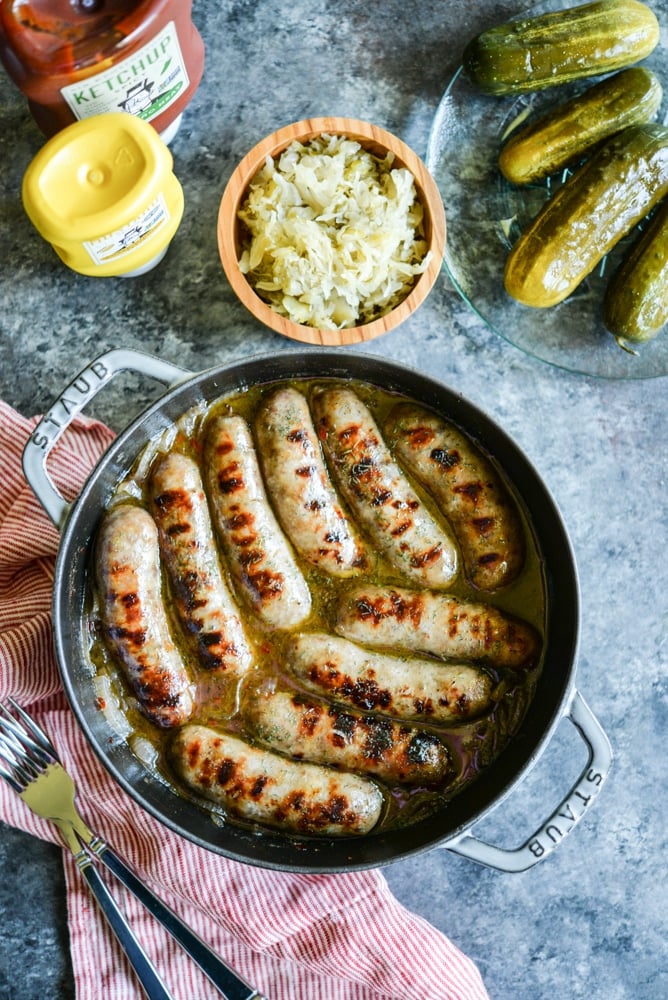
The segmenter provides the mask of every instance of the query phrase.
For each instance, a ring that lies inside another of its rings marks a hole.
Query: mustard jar
[[[24,208],[33,225],[68,267],[82,274],[93,276],[135,276],[151,269],[162,259],[181,221],[184,207],[183,190],[173,171],[173,156],[153,127],[141,119],[119,111],[83,119],[65,128],[48,141],[30,163],[23,178],[22,193]]]

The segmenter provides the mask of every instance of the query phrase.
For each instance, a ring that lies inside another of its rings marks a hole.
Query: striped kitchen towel
[[[393,896],[378,869],[347,874],[315,875],[275,872],[235,862],[206,851],[172,833],[146,813],[116,785],[89,748],[65,700],[52,648],[50,603],[58,535],[26,483],[21,470],[21,452],[34,424],[0,401],[0,699],[12,695],[47,730],[78,787],[81,810],[90,823],[188,924],[269,1000],[485,1000],[488,996],[475,963],[429,923],[406,909]],[[123,955],[99,913],[69,854],[65,852],[71,954],[78,1000],[140,1000],[142,994]],[[213,1000],[220,994],[133,898],[125,894],[124,905],[128,917],[176,1000]],[[75,421],[49,458],[50,473],[65,497],[74,498],[86,475],[114,436],[108,428],[83,416]],[[0,820],[39,837],[58,842],[56,828],[34,816],[5,783],[0,781]]]

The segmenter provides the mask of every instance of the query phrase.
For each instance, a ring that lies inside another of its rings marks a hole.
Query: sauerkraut
[[[429,255],[423,232],[423,208],[417,197],[413,175],[406,168],[392,168],[393,154],[380,159],[363,148],[358,142],[345,137],[323,134],[303,144],[295,140],[275,161],[269,156],[249,185],[249,191],[238,214],[246,229],[246,239],[238,265],[258,295],[280,314],[297,323],[323,329],[343,329],[367,323],[389,312],[408,295],[418,275],[428,267]]]

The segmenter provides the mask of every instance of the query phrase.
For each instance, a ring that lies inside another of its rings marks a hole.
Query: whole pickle
[[[541,15],[510,21],[482,32],[469,43],[463,55],[463,68],[472,83],[485,93],[501,95],[537,90],[585,77],[607,73],[632,65],[649,55],[658,43],[660,35],[658,20],[650,8],[637,0],[598,0],[594,2]]]
[[[500,152],[499,165],[502,174],[512,183],[520,185],[535,182],[577,161],[607,138],[626,127],[651,121],[660,107],[663,91],[658,78],[653,72],[641,67],[632,67],[606,78],[565,103],[559,105],[541,118],[512,134]]]
[[[668,321],[668,199],[661,204],[644,232],[634,244],[609,282],[604,301],[603,317],[605,325],[622,347],[629,349],[627,344],[643,343],[654,338]]]
[[[645,124],[627,128],[612,138],[578,169],[547,203],[516,242],[506,262],[504,281],[506,292],[527,306],[546,307],[564,301],[619,240],[632,230],[668,192],[668,128],[657,124]]]

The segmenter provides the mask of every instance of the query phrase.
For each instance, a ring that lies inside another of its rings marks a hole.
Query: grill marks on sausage
[[[143,709],[156,724],[164,728],[174,723],[169,717],[169,709],[178,709],[182,696],[182,689],[168,669],[163,668],[148,651],[144,652],[148,639],[146,630],[139,628],[133,630],[121,627],[109,627],[107,634],[112,641],[123,643],[126,647],[135,664],[135,672],[132,681],[132,687]]]
[[[240,470],[240,466],[238,462],[233,461],[220,470],[217,477],[218,487],[224,495],[228,495],[236,493],[246,488],[246,483]]]
[[[384,588],[371,585],[352,589],[340,602],[337,615],[336,631],[345,638],[362,644],[431,654],[436,656],[472,661],[481,660],[502,668],[519,669],[536,662],[540,652],[540,638],[536,630],[527,622],[509,615],[492,605],[464,601],[432,591],[417,591],[404,588]]]
[[[118,594],[117,597],[127,610],[129,615],[131,614],[131,610],[139,605],[140,601],[138,593],[135,590],[134,592],[130,592]],[[129,566],[116,567],[112,572],[119,572],[123,574],[126,574],[131,571]]]
[[[206,434],[205,460],[212,506],[233,577],[256,611],[267,623],[279,628],[290,627],[303,619],[310,611],[310,594],[290,548],[277,523],[266,496],[250,429],[245,420],[237,416],[221,416],[213,419]]]
[[[136,592],[118,594],[112,590],[112,600],[116,600],[131,611],[122,625],[108,625],[106,633],[113,642],[123,644],[130,656],[134,659],[137,669],[133,685],[135,693],[147,712],[152,713],[161,709],[178,707],[179,692],[174,690],[173,679],[168,671],[162,668],[159,662],[155,661],[149,650],[143,651],[148,643],[148,634],[144,624],[144,615],[140,599]]]
[[[192,458],[178,452],[172,452],[157,459],[151,471],[148,487],[153,514],[159,529],[161,550],[171,584],[172,592],[183,628],[195,639],[199,666],[231,676],[243,673],[250,665],[252,655],[238,612],[221,571],[214,542],[208,507],[198,466]]]
[[[422,595],[418,592],[408,598],[393,589],[388,592],[373,596],[363,593],[354,597],[354,605],[356,616],[363,622],[378,626],[387,619],[394,620],[400,623],[409,622],[415,629],[420,625],[424,609],[424,603]]]
[[[106,632],[113,639],[124,639],[138,651],[146,643],[146,629],[142,626],[143,618],[141,608],[137,594],[118,594],[112,590],[112,599],[132,609],[138,613],[126,615],[126,625],[110,625]]]
[[[211,789],[216,785],[221,787],[228,794],[235,798],[246,796],[257,798],[261,789],[257,790],[252,794],[253,790],[256,786],[257,779],[253,778],[249,780],[245,778],[237,761],[230,757],[224,755],[217,757],[204,749],[199,739],[195,739],[187,743],[185,750],[189,768],[197,773],[197,783],[204,788]],[[212,742],[212,748],[214,752],[219,750],[224,742],[219,739]]]
[[[160,728],[168,728],[182,723],[192,712],[192,692],[190,680],[182,659],[171,637],[160,592],[160,571],[157,527],[147,511],[127,501],[114,507],[105,514],[97,540],[96,567],[103,637],[117,657],[145,715]]]
[[[360,500],[374,507],[383,507],[393,499],[392,491],[387,488],[382,471],[376,459],[381,443],[377,435],[365,434],[361,423],[350,423],[334,434],[339,446],[339,454],[345,455],[345,460],[350,488]]]
[[[225,522],[227,526],[231,531],[238,532],[245,528],[250,532],[253,528],[254,518],[250,512],[246,512],[240,509],[238,505],[231,508],[232,512]],[[240,535],[234,537],[244,537]]]
[[[244,569],[250,587],[257,597],[262,605],[283,594],[285,587],[284,575],[280,572],[265,568],[254,568],[265,559],[263,550],[250,548],[239,556],[239,562]],[[253,542],[247,541],[242,543],[250,546]]]
[[[472,518],[472,523],[476,528],[481,536],[489,535],[497,523],[497,518],[490,516],[482,516],[478,517]]]
[[[494,681],[490,673],[480,667],[460,662],[448,663],[430,658],[399,656],[395,653],[373,650],[344,638],[323,632],[305,632],[293,638],[286,651],[286,663],[293,676],[306,688],[339,704],[409,722],[424,719],[439,725],[447,725],[475,717],[490,707]]]
[[[386,688],[382,688],[373,677],[354,679],[341,671],[332,662],[321,665],[315,663],[309,668],[307,676],[311,682],[324,690],[328,690],[336,698],[342,698],[366,712],[381,711],[392,713],[394,702],[391,692]],[[454,702],[458,714],[465,715],[470,700],[466,694],[458,695],[454,692],[454,697],[449,698],[443,697],[438,699],[439,706],[446,708]],[[416,715],[430,716],[435,713],[434,703],[431,698],[413,698],[413,707]]]
[[[412,567],[418,569],[427,567],[439,561],[441,557],[443,549],[442,545],[438,544],[430,547],[422,552],[411,556],[409,562]]]
[[[474,480],[458,485],[453,486],[453,493],[461,497],[468,502],[475,508],[479,501],[485,490],[485,485],[478,480]]]
[[[326,828],[333,824],[345,827],[353,825],[356,816],[347,797],[343,795],[332,795],[326,802],[320,803],[310,802],[304,792],[294,791],[287,796],[282,807],[275,812],[274,818],[278,823],[282,823],[289,817],[290,813],[295,813],[299,816],[296,825],[296,829],[301,832],[317,832]]]
[[[426,447],[433,442],[435,436],[433,431],[429,426],[417,424],[419,425],[408,428],[406,433],[412,447],[417,448],[422,448]],[[434,449],[434,451],[443,451],[440,449]],[[448,453],[443,452],[444,455]]]
[[[163,491],[153,498],[156,520],[168,538],[173,539],[175,544],[167,558],[172,558],[175,570],[174,581],[187,618],[197,609],[205,606],[206,601],[202,596],[202,590],[206,585],[206,577],[195,568],[190,558],[190,554],[202,547],[196,535],[192,495],[184,488]]]
[[[288,793],[270,817],[273,822],[281,825],[289,819],[291,814],[297,814],[297,819],[293,823],[298,831],[305,833],[316,832],[333,824],[353,827],[358,817],[345,795],[334,795],[322,803],[310,802],[305,790],[295,790]],[[204,757],[199,764],[198,783],[204,788],[210,789],[216,784],[232,799],[241,802],[246,799],[256,803],[260,802],[265,791],[273,782],[267,775],[245,777],[235,760],[225,757],[220,763]],[[197,758],[190,766],[197,766]]]
[[[369,410],[353,392],[345,389],[332,389],[315,395],[318,431],[339,481],[342,491],[373,537],[378,546],[397,569],[424,584],[440,587],[451,584],[457,568],[456,550],[445,526],[435,521],[395,462]]]
[[[388,709],[392,704],[392,696],[389,690],[383,688],[371,677],[355,679],[339,669],[336,663],[330,661],[322,664],[314,663],[309,666],[307,673],[309,680],[334,696],[343,697],[359,708],[366,711],[372,711],[376,709]]]
[[[214,451],[215,449],[215,455],[220,459],[229,454],[234,450],[235,446],[233,442],[230,438],[222,438],[215,442]]]
[[[401,462],[441,507],[451,524],[460,544],[466,573],[471,583],[480,589],[493,591],[507,584],[517,576],[524,562],[524,541],[522,525],[510,495],[489,460],[479,448],[456,428],[416,404],[399,402],[391,411],[385,423],[385,431]]]
[[[409,624],[416,629],[421,625],[425,607],[423,595],[418,592],[408,598],[393,589],[385,593],[373,596],[365,594],[355,597],[353,603],[356,614],[360,621],[379,626],[388,620],[403,624]],[[474,637],[482,636],[485,649],[491,648],[494,641],[494,633],[489,620],[483,620],[480,614],[471,616],[464,610],[460,610],[459,603],[453,599],[449,606],[451,610],[447,618],[447,633],[450,638],[456,638],[465,626]]]
[[[285,585],[284,577],[282,573],[267,566],[261,566],[266,557],[260,534],[256,529],[255,515],[233,504],[230,516],[224,521],[230,532],[231,543],[240,550],[238,560],[245,573],[248,584],[259,600],[263,604],[282,593]]]
[[[179,732],[170,747],[170,755],[177,772],[188,786],[240,816],[304,833],[358,834],[368,832],[377,822],[382,804],[382,794],[375,784],[357,775],[342,773],[310,763],[301,763],[251,745],[240,739],[205,727],[189,725]]]
[[[399,782],[411,782],[436,776],[441,777],[446,755],[443,745],[435,735],[416,731],[408,726],[402,725],[388,719],[367,715],[356,715],[332,705],[327,706],[315,705],[297,694],[293,699],[294,706],[303,713],[302,718],[308,717],[317,721],[311,724],[309,735],[312,737],[316,724],[325,717],[329,741],[334,749],[341,749],[347,746],[357,745],[360,756],[360,766],[375,765],[375,770],[382,774],[387,768]]]
[[[236,769],[235,761],[229,758],[225,758],[218,766],[216,770],[215,779],[218,784],[224,787],[230,784],[234,777]],[[244,784],[244,791],[247,787],[247,783]]]
[[[312,736],[317,726],[323,711],[322,705],[314,704],[305,704],[304,709],[299,720],[299,735],[308,737]],[[303,704],[294,698],[292,704],[299,705]]]
[[[461,462],[461,454],[455,449],[449,451],[443,448],[435,448],[430,453],[430,457],[437,465],[442,470],[449,470],[458,466]],[[411,442],[414,446],[419,443],[419,436],[412,432],[410,436]]]
[[[404,723],[366,713],[353,712],[336,705],[308,697],[300,692],[276,691],[259,695],[249,707],[248,718],[255,734],[275,750],[306,760],[371,774],[387,780],[407,784],[431,784],[442,780],[451,766],[450,754],[436,736],[418,731]]]
[[[295,548],[308,563],[333,576],[353,576],[369,564],[365,549],[354,528],[345,516],[326,467],[306,397],[296,389],[286,387],[270,393],[262,402],[256,414],[254,427],[267,489],[280,522]]]

